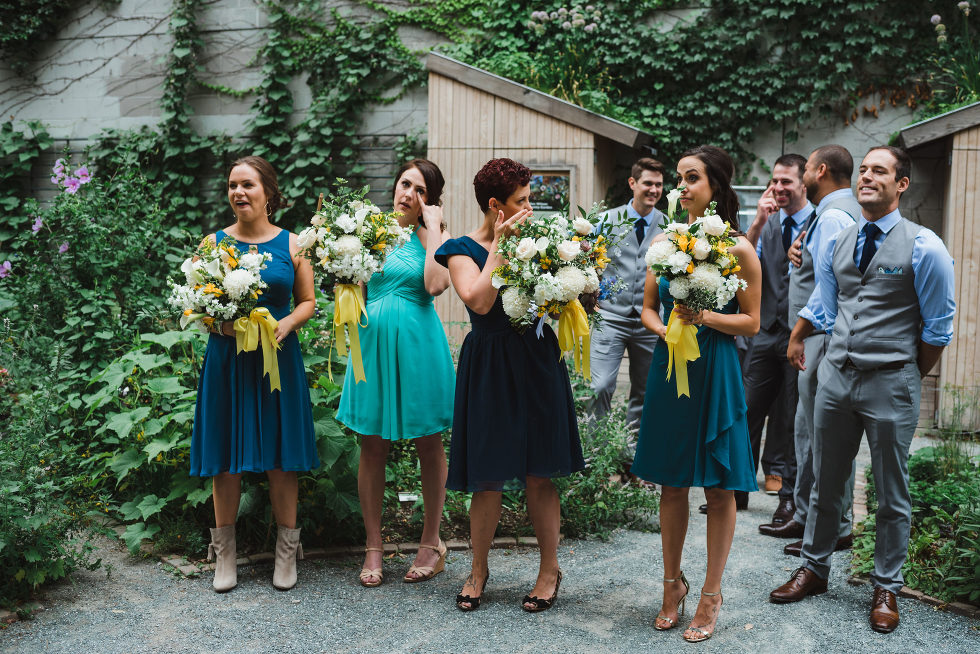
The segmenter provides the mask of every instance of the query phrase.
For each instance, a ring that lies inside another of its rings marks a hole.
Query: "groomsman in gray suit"
[[[657,336],[643,327],[640,317],[642,311],[646,271],[645,254],[654,237],[661,232],[659,227],[665,216],[654,207],[662,195],[665,170],[663,163],[651,158],[641,158],[633,164],[628,182],[634,197],[626,204],[608,211],[603,217],[625,213],[630,220],[620,229],[627,231],[617,247],[606,253],[612,259],[603,276],[604,282],[616,277],[626,283],[623,292],[599,303],[598,310],[603,323],[591,336],[591,364],[592,386],[596,394],[588,410],[598,419],[609,412],[624,351],[629,353],[630,390],[627,420],[634,430],[638,429],[643,406],[647,376]]]
[[[813,151],[806,162],[803,179],[809,201],[816,203],[815,215],[805,224],[804,230],[789,251],[789,258],[795,267],[789,281],[789,324],[794,326],[789,342],[787,357],[791,365],[798,370],[798,402],[796,410],[794,433],[797,473],[794,489],[795,514],[792,519],[782,525],[760,525],[761,534],[782,538],[793,538],[799,540],[784,547],[784,553],[799,556],[813,482],[811,442],[817,370],[826,350],[827,335],[823,331],[823,317],[815,275],[814,263],[843,229],[854,224],[862,213],[851,189],[853,158],[847,149],[838,145],[827,145]],[[840,531],[836,549],[847,549],[851,543],[851,523],[848,517],[853,486],[853,474],[847,485]],[[811,334],[804,339],[801,334],[805,331]]]
[[[749,433],[757,469],[761,457],[767,492],[778,493],[780,501],[769,525],[775,526],[788,522],[794,514],[793,491],[796,469],[793,435],[794,416],[797,403],[797,375],[785,356],[792,324],[787,323],[789,284],[792,269],[786,254],[792,243],[801,233],[815,211],[808,201],[802,179],[807,159],[797,154],[784,154],[776,160],[770,187],[764,197],[754,222],[747,232],[747,238],[755,245],[762,264],[762,282],[760,310],[760,330],[753,339],[745,365],[744,379]],[[768,414],[765,452],[760,451],[762,431]],[[747,493],[736,493],[736,506],[747,505]]]
[[[921,378],[935,365],[952,336],[952,321],[955,312],[953,262],[941,239],[930,230],[903,218],[898,209],[900,195],[909,187],[911,163],[905,151],[887,145],[870,149],[859,169],[857,199],[863,210],[857,224],[842,231],[816,264],[825,327],[831,335],[825,356],[819,367],[814,420],[813,462],[815,479],[802,545],[803,564],[788,582],[770,593],[771,602],[785,603],[826,592],[832,554],[837,543],[847,479],[863,433],[867,434],[878,497],[872,597],[869,620],[873,630],[888,634],[900,624],[896,595],[903,585],[902,566],[907,556],[911,517],[907,460],[919,413]]]

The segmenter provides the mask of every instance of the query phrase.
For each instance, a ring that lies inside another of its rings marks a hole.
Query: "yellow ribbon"
[[[265,307],[261,307],[253,310],[248,317],[241,317],[234,322],[234,328],[236,335],[237,353],[255,351],[261,342],[263,357],[263,376],[269,375],[270,381],[270,390],[281,390],[281,384],[278,365],[278,357],[277,352],[280,346],[275,337],[275,332],[278,322]]]
[[[367,327],[367,314],[362,291],[358,284],[338,284],[335,291],[334,324],[338,353],[342,356],[347,354],[345,331],[345,327],[350,336],[350,363],[353,367],[354,371],[355,384],[361,381],[366,381],[362,360],[359,339],[358,326]],[[360,317],[363,313],[366,322],[360,326]]]
[[[697,339],[697,326],[684,324],[672,310],[668,322],[665,340],[668,348],[668,363],[666,380],[670,380],[672,369],[676,369],[677,375],[676,383],[678,397],[685,395],[690,397],[687,369],[687,363],[697,360],[700,356],[700,352]]]
[[[590,365],[590,333],[587,316],[584,309],[579,300],[575,299],[567,303],[560,314],[558,325],[558,339],[560,348],[563,352],[568,351],[573,351],[575,370],[581,372],[586,380],[591,380]]]

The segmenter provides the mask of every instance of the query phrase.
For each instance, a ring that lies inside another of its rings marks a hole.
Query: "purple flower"
[[[43,226],[43,219],[38,216],[32,226],[32,232],[36,234]]]
[[[597,27],[596,23],[590,23],[584,26],[584,28],[585,32],[590,33],[594,31]]]
[[[61,180],[61,178],[56,176],[52,176],[50,179],[53,185],[54,184],[59,184]]]
[[[65,190],[70,194],[75,194],[80,186],[83,182],[79,179],[74,177],[69,177],[64,183]]]
[[[0,267],[0,278],[5,278],[11,274],[12,265],[10,261],[6,259]]]
[[[80,183],[83,184],[88,183],[91,179],[91,175],[85,164],[76,170],[76,174]]]
[[[69,243],[67,242],[63,242],[59,247],[58,251],[60,254],[64,254],[69,248]]]
[[[936,14],[930,18],[930,22],[934,25],[938,25],[941,21],[942,20],[940,15]]]
[[[64,172],[65,163],[66,163],[64,159],[58,159],[55,164],[52,170],[56,175],[61,176]]]

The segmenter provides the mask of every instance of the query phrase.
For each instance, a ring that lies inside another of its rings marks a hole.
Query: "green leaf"
[[[117,487],[132,470],[142,465],[145,460],[141,453],[134,449],[130,449],[113,457],[109,463],[109,467],[116,477],[117,481],[116,485]]]
[[[158,497],[154,494],[151,494],[144,497],[137,507],[141,514],[144,520],[160,512],[167,503],[167,499]]]
[[[191,342],[195,340],[201,340],[203,335],[196,331],[171,331],[158,334],[148,333],[140,333],[140,339],[146,342],[157,343],[168,349],[178,343],[187,342]]]
[[[170,438],[155,439],[148,443],[144,449],[147,455],[147,461],[150,462],[159,454],[169,452],[176,444],[178,439],[178,435],[175,431]]]
[[[106,430],[111,430],[115,432],[121,440],[126,438],[132,430],[133,426],[140,423],[150,414],[151,407],[140,407],[133,410],[110,415],[103,428],[98,431],[102,433]]]
[[[159,378],[150,380],[145,386],[148,390],[156,394],[169,394],[182,393],[191,390],[181,384],[178,377],[167,377],[165,378]]]
[[[139,550],[140,545],[144,539],[152,539],[160,530],[159,525],[151,525],[147,526],[144,522],[130,524],[121,537],[126,544],[131,553],[136,554]]]

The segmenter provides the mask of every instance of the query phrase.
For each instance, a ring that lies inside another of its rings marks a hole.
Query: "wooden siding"
[[[957,303],[954,324],[954,338],[942,357],[939,385],[941,422],[949,424],[955,402],[955,396],[942,390],[947,384],[963,388],[967,397],[977,398],[980,348],[977,343],[977,317],[980,312],[980,260],[976,247],[980,239],[978,192],[980,185],[980,125],[953,134],[949,176],[946,191],[946,211],[944,229],[944,240],[954,260]],[[964,425],[974,430],[980,429],[980,412],[974,400],[972,408],[963,417]]]
[[[603,197],[606,188],[596,188],[595,134],[440,75],[429,72],[429,119],[428,158],[440,166],[446,179],[443,201],[443,210],[452,235],[457,237],[472,231],[482,225],[483,217],[475,200],[472,183],[474,175],[488,160],[498,157],[510,157],[534,169],[551,170],[567,169],[571,171],[571,205],[588,206]],[[468,329],[468,317],[464,305],[451,288],[436,300],[436,308],[446,327],[451,344],[458,345]]]

